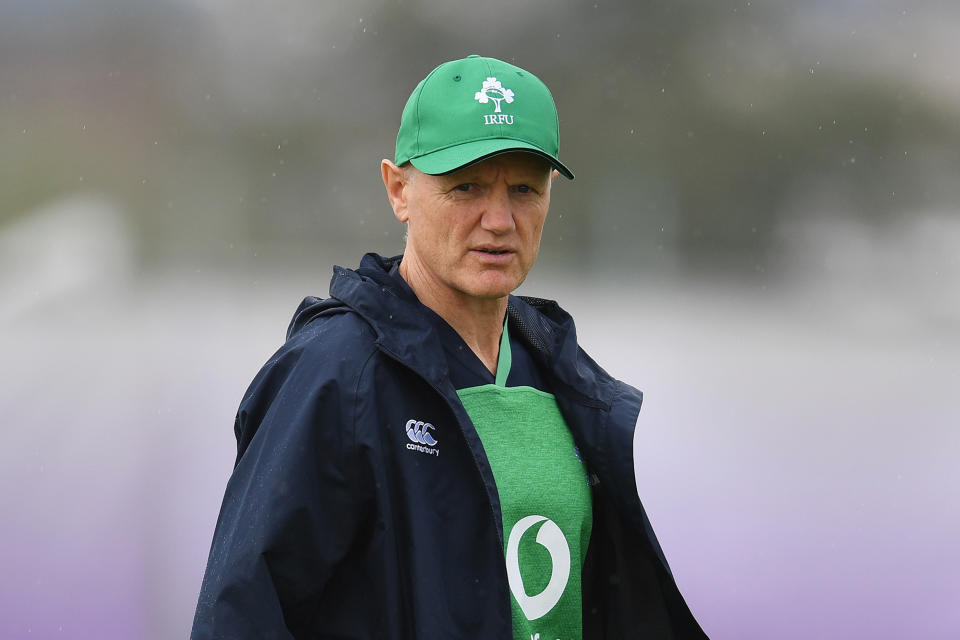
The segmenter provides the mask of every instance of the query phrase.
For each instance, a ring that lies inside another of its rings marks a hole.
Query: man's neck
[[[414,266],[411,269],[405,261],[399,265],[399,272],[416,295],[420,302],[436,313],[453,328],[492,374],[496,374],[501,336],[508,300],[507,296],[496,298],[478,298],[464,294],[459,295],[445,287],[435,285]]]

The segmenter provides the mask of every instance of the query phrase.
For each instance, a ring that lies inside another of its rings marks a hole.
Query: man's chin
[[[488,272],[480,277],[465,289],[465,292],[472,297],[480,299],[500,299],[512,293],[523,282],[524,278],[513,275],[509,275],[501,273],[489,274]]]

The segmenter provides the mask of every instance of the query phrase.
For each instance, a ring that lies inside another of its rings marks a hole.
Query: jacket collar
[[[330,285],[330,296],[363,317],[377,334],[380,348],[416,371],[436,387],[441,388],[448,377],[446,360],[431,324],[424,317],[424,306],[407,291],[399,290],[390,272],[403,256],[386,258],[374,253],[364,255],[358,268],[354,270],[336,267]],[[578,348],[574,321],[555,301],[538,298],[511,296],[508,305],[509,329],[520,337],[538,360],[566,390],[588,405],[603,408],[610,404],[611,380]],[[312,305],[305,301],[290,327],[293,332],[321,312],[330,313],[337,305],[332,300],[324,301],[313,299]]]
[[[390,274],[391,269],[400,262],[401,256],[386,258],[374,253],[366,253],[356,271],[337,266],[330,284],[330,294],[364,318],[377,334],[377,341],[380,348],[421,375],[435,387],[441,388],[448,375],[446,359],[432,325],[424,316],[425,308],[410,292],[401,289]]]

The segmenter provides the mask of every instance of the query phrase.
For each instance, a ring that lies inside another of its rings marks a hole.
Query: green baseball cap
[[[502,153],[517,151],[533,153],[547,159],[565,178],[574,179],[573,173],[559,160],[559,127],[556,107],[550,92],[543,82],[527,71],[497,59],[471,55],[466,58],[441,64],[419,83],[409,98],[403,111],[396,146],[395,164],[400,165],[408,162],[424,173],[434,175],[448,174]]]

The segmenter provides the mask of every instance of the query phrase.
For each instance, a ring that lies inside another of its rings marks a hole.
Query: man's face
[[[406,272],[444,297],[454,300],[468,298],[501,298],[516,289],[526,277],[537,257],[544,222],[549,208],[551,183],[555,175],[549,163],[533,154],[514,152],[497,156],[452,174],[441,176],[424,175],[412,167],[405,167],[405,181],[400,198],[391,198],[397,218],[408,223],[408,237],[404,258]]]

